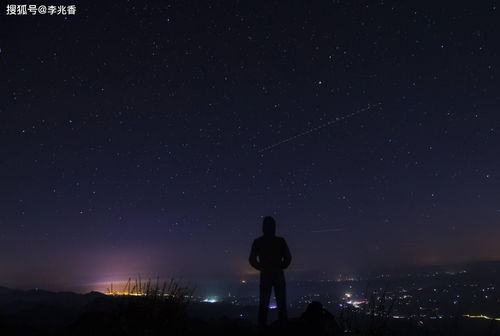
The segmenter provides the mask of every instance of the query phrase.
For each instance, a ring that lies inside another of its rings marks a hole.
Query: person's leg
[[[264,273],[261,273],[260,278],[260,293],[259,306],[258,321],[259,327],[263,327],[267,325],[267,318],[268,312],[271,293],[272,287],[272,277],[271,277]]]
[[[284,275],[283,271],[275,275],[274,284],[275,295],[278,309],[279,320],[282,322],[286,322],[288,318],[287,312],[286,295],[286,284]]]

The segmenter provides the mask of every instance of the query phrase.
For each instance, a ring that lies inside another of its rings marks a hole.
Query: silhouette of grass
[[[129,279],[123,291],[119,292],[108,291],[107,296],[94,303],[94,306],[89,308],[89,312],[85,314],[67,330],[69,335],[158,335],[167,331],[171,334],[179,334],[189,328],[189,320],[185,311],[195,289],[182,285],[173,279],[161,282],[157,279],[154,283],[150,278],[144,282],[139,278],[133,282]]]

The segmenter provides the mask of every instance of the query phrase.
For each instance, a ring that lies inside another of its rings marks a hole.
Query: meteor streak
[[[323,124],[313,128],[307,130],[278,142],[263,148],[257,152],[262,153],[269,150],[298,138],[317,131],[324,128],[346,119],[350,118],[356,115],[369,110],[376,106],[380,106],[382,103],[378,103],[374,105],[368,105],[367,107],[363,108],[341,117],[338,117]]]

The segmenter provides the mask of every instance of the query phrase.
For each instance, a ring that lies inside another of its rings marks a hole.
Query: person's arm
[[[290,265],[292,257],[288,246],[285,240],[283,238],[282,257],[282,269],[285,269]]]
[[[257,257],[258,257],[257,245],[255,241],[254,241],[252,245],[252,246],[249,258],[249,262],[251,266],[260,271],[261,270],[261,266],[259,261]]]

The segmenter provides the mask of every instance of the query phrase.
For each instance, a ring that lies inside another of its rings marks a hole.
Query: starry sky
[[[36,286],[60,289],[127,279],[136,275],[185,278],[199,283],[253,276],[247,260],[252,240],[260,234],[262,215],[276,216],[278,235],[286,237],[293,256],[288,278],[307,279],[321,275],[354,274],[371,270],[499,258],[500,226],[500,121],[499,104],[500,16],[496,1],[441,2],[359,1],[149,1],[77,2],[76,16],[2,16],[0,47],[1,94],[0,107],[0,284],[12,286]]]

